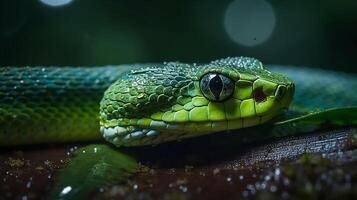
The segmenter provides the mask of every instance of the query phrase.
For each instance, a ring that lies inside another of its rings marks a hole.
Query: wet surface
[[[114,184],[99,186],[93,193],[93,199],[221,199],[234,199],[246,197],[252,199],[285,199],[290,198],[303,199],[353,199],[357,197],[357,128],[347,128],[337,130],[321,132],[317,134],[295,137],[282,138],[278,140],[267,140],[244,143],[237,142],[239,136],[231,134],[200,138],[157,146],[122,150],[136,158],[141,163],[140,172],[135,175],[123,184]],[[0,194],[2,199],[32,199],[45,198],[55,181],[54,174],[70,160],[71,152],[82,145],[65,145],[53,147],[29,147],[19,150],[2,150],[0,156]]]
[[[28,148],[14,151],[10,150],[4,150],[0,155],[0,175],[1,179],[0,190],[1,195],[0,199],[35,199],[44,198],[44,194],[50,189],[50,183],[52,183],[54,178],[54,173],[67,162],[69,161],[69,152],[71,151],[71,147],[63,146],[64,147],[35,148]]]
[[[102,196],[106,198],[123,198],[134,195],[138,198],[145,195],[145,199],[163,199],[174,196],[170,198],[175,199],[177,194],[184,199],[236,199],[246,197],[258,199],[266,199],[266,197],[287,199],[289,197],[313,199],[317,198],[324,199],[330,195],[333,194],[335,199],[339,198],[335,193],[339,192],[350,198],[356,197],[356,172],[354,168],[357,162],[346,163],[342,165],[335,165],[329,161],[320,157],[306,156],[299,159],[297,163],[291,164],[279,164],[281,165],[263,163],[259,166],[249,167],[245,169],[200,168],[196,168],[161,170],[152,170],[147,174],[140,174],[137,176],[125,186],[112,186],[106,189]],[[322,162],[329,162],[325,166],[309,168],[315,161]],[[309,162],[303,159],[311,159]],[[290,172],[294,169],[294,173]]]

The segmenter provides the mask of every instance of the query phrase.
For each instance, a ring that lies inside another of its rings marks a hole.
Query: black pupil
[[[215,75],[212,79],[210,79],[209,83],[209,87],[212,93],[216,99],[219,99],[221,92],[223,88],[223,83],[219,75]]]

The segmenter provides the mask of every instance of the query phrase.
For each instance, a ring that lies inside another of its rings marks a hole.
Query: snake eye
[[[223,101],[230,97],[232,94],[234,90],[234,84],[233,80],[221,74],[218,74],[211,73],[204,75],[201,79],[200,84],[200,88],[205,97],[213,101]]]

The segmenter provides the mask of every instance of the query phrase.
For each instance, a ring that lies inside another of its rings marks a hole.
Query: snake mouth
[[[149,129],[144,129],[134,126],[123,127],[121,126],[108,127],[100,126],[100,131],[105,139],[109,141],[118,146],[120,146],[126,143],[131,143],[131,145],[140,145],[136,143],[143,142],[145,142],[142,144],[149,142],[145,140],[151,140],[155,138],[155,137],[158,133],[158,131]]]
[[[114,125],[110,126],[100,125],[100,131],[104,139],[109,142],[117,146],[138,146],[159,144],[165,141],[169,141],[180,140],[186,138],[194,137],[222,131],[234,130],[260,124],[268,120],[273,116],[269,115],[266,115],[268,116],[239,118],[238,119],[214,121],[200,122],[193,122],[181,123],[157,121],[153,120],[151,122],[148,126],[137,125],[133,124],[125,126],[119,125]]]

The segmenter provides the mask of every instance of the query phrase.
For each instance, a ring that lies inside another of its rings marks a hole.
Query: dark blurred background
[[[147,62],[175,61],[190,62],[206,62],[216,58],[231,56],[249,56],[258,58],[265,63],[278,64],[304,65],[332,69],[349,72],[357,72],[357,0],[338,1],[334,0],[316,1],[288,0],[225,0],[221,1],[207,0],[186,0],[176,1],[160,0],[156,1],[88,0],[2,0],[0,4],[0,65],[75,65],[100,65]]]

